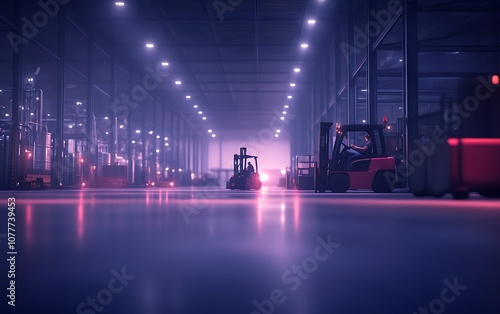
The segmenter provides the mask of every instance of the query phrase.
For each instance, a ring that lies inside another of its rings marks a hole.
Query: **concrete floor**
[[[500,313],[500,202],[473,195],[468,201],[429,198],[417,199],[406,193],[382,194],[352,192],[344,194],[318,194],[269,188],[259,192],[193,188],[171,189],[78,190],[57,191],[1,192],[3,200],[0,232],[6,233],[7,197],[14,196],[16,200],[16,306],[0,313],[152,313],[290,314],[443,313]],[[8,266],[6,262],[7,240],[3,234],[1,249],[2,310],[8,301],[5,295]]]

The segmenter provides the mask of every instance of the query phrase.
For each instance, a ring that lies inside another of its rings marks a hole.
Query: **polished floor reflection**
[[[154,314],[158,313],[287,314],[442,313],[500,313],[500,202],[475,196],[466,201],[433,198],[417,199],[406,193],[386,195],[367,193],[321,194],[288,191],[272,188],[256,192],[185,188],[181,189],[150,189],[1,192],[5,204],[8,196],[16,196],[16,307],[0,313],[135,313]],[[7,287],[6,239],[1,237],[2,259],[0,275],[4,293]],[[6,222],[7,210],[4,204],[0,221]],[[3,293],[1,309],[9,301]],[[0,231],[5,233],[5,222]]]

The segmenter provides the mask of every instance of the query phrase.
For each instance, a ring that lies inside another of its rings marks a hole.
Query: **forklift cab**
[[[340,126],[336,125],[335,141],[332,153],[331,164],[331,169],[334,171],[366,171],[370,158],[388,157],[383,133],[384,125],[346,125]],[[355,155],[354,150],[349,146],[353,144],[361,147],[366,144],[364,140],[365,135],[369,135],[372,146],[370,154],[361,152],[361,156],[349,163],[348,162],[349,157]]]

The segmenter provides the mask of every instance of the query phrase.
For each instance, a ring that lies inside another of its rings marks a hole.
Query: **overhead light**
[[[276,133],[280,133],[281,131],[282,130],[278,129],[277,128]]]
[[[286,115],[287,113],[287,111],[283,111],[282,114]]]
[[[140,134],[142,132],[139,130],[134,131],[138,134]]]
[[[168,139],[168,137],[165,137],[164,140],[167,141]]]
[[[287,109],[289,108],[289,105],[284,105],[284,108]]]
[[[109,135],[109,132],[107,131],[104,133],[107,135]]]
[[[282,116],[281,115],[280,120],[284,120],[286,118]]]
[[[275,134],[275,137],[278,138],[279,136],[279,134]]]
[[[362,123],[366,123],[366,120],[362,120]]]
[[[47,117],[50,117],[50,113],[49,114],[48,112]]]
[[[208,133],[212,133],[213,132],[211,128],[210,130],[209,128]]]
[[[122,129],[124,128],[124,125],[120,125],[119,128]]]
[[[204,113],[202,111],[198,111],[198,115],[199,113],[200,115]]]
[[[204,116],[202,119],[205,120],[208,118]]]
[[[176,83],[174,84],[178,85],[182,84],[182,82],[178,80],[174,82]]]
[[[303,49],[308,48],[308,44],[306,43],[302,43],[301,46],[301,48],[305,48]]]
[[[147,43],[146,46],[148,48],[154,48],[154,44],[150,43]]]
[[[212,134],[212,138],[215,138],[216,136],[216,134]]]
[[[294,68],[294,72],[298,73],[299,72],[302,70],[299,68]]]
[[[156,149],[156,153],[159,153],[161,151],[158,149]]]
[[[162,62],[161,65],[163,66],[167,66],[170,64],[167,62]]]
[[[308,24],[313,25],[316,23],[316,20],[312,19],[309,19],[307,22]]]
[[[154,132],[153,131],[149,131],[149,133],[151,136]]]
[[[70,130],[72,127],[73,129],[73,125],[69,125]]]
[[[106,116],[103,118],[106,120],[110,119]]]
[[[297,85],[294,83],[290,83],[290,84],[291,87],[295,87]]]
[[[4,115],[7,117],[11,116],[7,113]]]
[[[137,142],[134,140],[132,140],[131,143],[134,144]]]
[[[292,99],[294,97],[290,95],[287,96],[288,99]]]
[[[78,106],[81,106],[82,104],[82,102],[76,102],[77,107]]]
[[[367,89],[361,89],[361,92],[367,92]]]
[[[191,99],[191,96],[189,95],[184,96],[187,98],[185,99]]]
[[[399,62],[403,62],[403,60],[401,59],[399,59]]]
[[[196,108],[194,109],[198,108],[198,105],[193,105],[193,108]]]
[[[165,143],[165,146],[169,146],[169,143]]]
[[[160,135],[157,135],[156,138],[159,139],[160,139]]]
[[[126,4],[123,2],[115,2],[115,5],[121,7],[122,7]]]

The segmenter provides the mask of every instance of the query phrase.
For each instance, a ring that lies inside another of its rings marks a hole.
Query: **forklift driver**
[[[373,145],[371,141],[371,136],[367,133],[364,138],[366,143],[365,143],[363,147],[352,145],[351,143],[350,147],[353,151],[353,155],[352,155],[348,158],[347,163],[348,167],[351,167],[350,166],[354,160],[361,159],[364,155],[368,155],[372,154],[373,149]]]
[[[250,161],[249,163],[248,161],[247,172],[248,176],[252,175],[250,174],[253,173],[255,171],[253,166]]]

